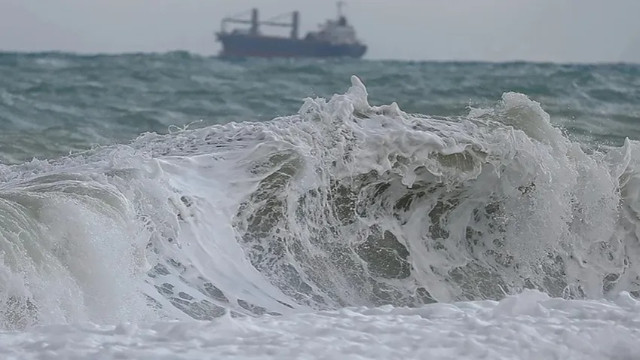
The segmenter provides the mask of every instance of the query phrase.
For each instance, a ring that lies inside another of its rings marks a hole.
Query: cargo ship
[[[357,39],[355,30],[348,22],[341,10],[341,1],[338,5],[338,14],[337,19],[327,21],[316,31],[309,32],[303,37],[299,37],[299,14],[297,10],[284,15],[290,16],[290,21],[282,20],[283,15],[264,21],[260,21],[258,10],[254,8],[250,12],[250,19],[239,17],[227,17],[222,20],[220,32],[216,33],[217,40],[222,43],[222,49],[219,56],[229,58],[260,57],[308,57],[312,58],[341,57],[361,58],[368,48]],[[261,31],[262,26],[281,27],[290,27],[290,36],[265,35]],[[248,28],[234,29],[228,32],[227,25],[232,24],[248,24]]]

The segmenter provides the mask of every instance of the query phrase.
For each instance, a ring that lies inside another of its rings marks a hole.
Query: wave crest
[[[370,106],[365,86],[354,76],[349,91],[328,99],[306,99],[298,114],[264,123],[235,123],[162,135],[144,134],[134,142],[55,162],[38,162],[3,168],[0,209],[5,226],[0,230],[3,255],[0,279],[5,312],[0,315],[5,326],[34,322],[93,320],[101,323],[126,318],[142,308],[161,317],[209,319],[230,312],[233,316],[275,314],[303,309],[386,304],[413,306],[430,302],[469,299],[495,299],[532,287],[553,296],[599,297],[615,291],[639,291],[637,259],[638,188],[638,144],[628,140],[622,148],[586,153],[554,127],[540,105],[521,94],[506,93],[493,109],[474,109],[465,117],[435,117],[405,113],[396,105]],[[63,313],[50,319],[40,314]]]

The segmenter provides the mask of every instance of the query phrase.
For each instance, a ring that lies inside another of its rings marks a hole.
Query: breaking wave
[[[397,105],[369,106],[365,86],[354,76],[349,91],[328,99],[307,99],[297,115],[256,123],[233,123],[193,130],[186,129],[166,135],[144,134],[130,144],[107,147],[71,157],[0,167],[0,325],[5,328],[21,328],[39,323],[97,322],[102,323],[156,319],[210,319],[224,315],[249,316],[361,305],[417,306],[423,303],[478,299],[498,299],[531,287],[553,296],[598,298],[625,290],[637,295],[640,290],[639,268],[640,182],[637,142],[627,140],[622,147],[587,151],[554,128],[540,105],[521,94],[506,92],[492,109],[473,109],[465,117],[437,117],[404,113]]]

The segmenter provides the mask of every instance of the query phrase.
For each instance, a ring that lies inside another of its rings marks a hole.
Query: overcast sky
[[[344,10],[360,37],[369,47],[366,57],[371,59],[466,60],[507,61],[516,60],[570,62],[640,62],[640,0],[349,0]],[[259,7],[263,19],[296,9],[301,12],[301,33],[316,29],[318,24],[336,13],[335,1],[301,0],[0,0],[0,51],[43,51],[54,50],[87,53],[158,52],[182,50],[208,55],[217,53],[220,48],[213,35],[222,17],[235,14],[254,7]]]

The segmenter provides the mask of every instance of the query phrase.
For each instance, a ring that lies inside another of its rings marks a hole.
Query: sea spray
[[[638,143],[631,141],[609,151],[585,150],[552,126],[541,105],[520,94],[506,93],[494,108],[472,110],[467,116],[440,117],[405,113],[397,105],[369,106],[365,87],[355,76],[346,94],[306,100],[298,114],[265,122],[230,123],[161,135],[147,132],[128,145],[116,145],[69,157],[2,167],[3,184],[0,188],[0,237],[3,260],[0,269],[1,322],[7,328],[43,323],[90,321],[100,323],[154,319],[212,319],[224,315],[251,316],[360,305],[416,306],[424,303],[499,298],[532,287],[553,296],[598,297],[623,290],[638,291],[637,239]]]

